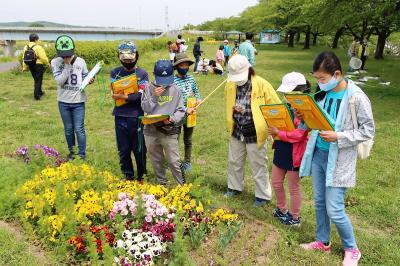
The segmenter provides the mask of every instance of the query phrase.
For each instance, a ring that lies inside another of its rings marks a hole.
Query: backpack
[[[34,45],[31,47],[30,48],[28,44],[27,47],[27,48],[24,53],[23,58],[23,62],[27,65],[31,67],[36,65],[37,57],[35,51],[32,49],[37,45]]]

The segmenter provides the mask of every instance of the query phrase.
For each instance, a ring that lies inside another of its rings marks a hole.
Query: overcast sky
[[[105,26],[124,27],[148,29],[156,28],[165,29],[165,9],[168,5],[168,17],[170,29],[174,29],[187,24],[187,23],[196,24],[219,17],[227,17],[237,15],[247,7],[256,4],[258,0],[157,0],[144,0],[140,1],[134,0],[58,0],[1,0],[0,22],[27,21],[48,21],[75,25],[92,26]]]

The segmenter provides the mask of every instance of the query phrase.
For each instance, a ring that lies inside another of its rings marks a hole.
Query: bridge
[[[49,41],[55,41],[58,36],[65,34],[70,36],[77,41],[105,41],[145,39],[160,37],[163,33],[163,31],[158,29],[152,30],[143,30],[119,28],[68,28],[46,27],[0,27],[0,45],[4,47],[4,56],[12,56],[13,47],[18,40],[22,40],[29,41],[29,34],[36,33],[39,35],[40,40]]]

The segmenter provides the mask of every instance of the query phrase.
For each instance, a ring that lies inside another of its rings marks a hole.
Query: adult
[[[74,43],[71,37],[64,35],[58,37],[55,44],[55,48],[58,56],[51,61],[51,65],[54,77],[55,80],[58,86],[57,91],[58,96],[57,97],[59,110],[64,126],[65,137],[66,139],[69,152],[68,159],[73,159],[75,154],[74,148],[75,146],[75,137],[77,138],[78,146],[78,155],[81,159],[85,159],[86,153],[86,135],[84,126],[85,108],[86,97],[85,90],[81,91],[80,87],[84,78],[89,74],[85,60],[75,55],[74,51],[75,47]],[[89,82],[92,83],[93,79]]]
[[[356,180],[357,145],[362,142],[374,138],[375,128],[370,102],[367,96],[353,81],[344,79],[341,65],[337,56],[332,52],[322,52],[316,58],[313,65],[313,75],[317,81],[321,91],[316,95],[320,105],[334,122],[335,131],[324,131],[312,130],[300,168],[300,176],[312,176],[314,196],[314,204],[316,212],[316,241],[301,245],[303,249],[330,251],[331,247],[330,239],[331,221],[336,225],[344,250],[343,266],[357,265],[361,255],[356,243],[352,224],[345,212],[345,205],[344,200],[347,189],[355,186]],[[350,102],[353,98],[355,107],[358,129],[353,126]],[[302,119],[302,115],[296,111],[297,118]]]
[[[256,63],[255,62],[255,58],[256,50],[253,45],[252,42],[254,36],[252,32],[246,32],[245,37],[246,35],[246,39],[245,42],[241,43],[239,47],[239,54],[244,55],[248,60],[252,67],[254,67]]]
[[[29,69],[34,80],[34,100],[40,100],[44,93],[42,87],[43,76],[45,65],[49,67],[49,61],[44,49],[41,45],[38,44],[39,38],[37,34],[34,33],[29,35],[29,43],[24,47],[23,54],[22,66],[24,71]]]
[[[235,39],[234,42],[234,46],[232,50],[231,55],[232,56],[237,54],[239,49],[239,41]]]
[[[111,83],[127,77],[135,78],[138,88],[138,92],[126,94],[124,93],[112,93],[113,100],[123,100],[124,104],[117,106],[116,104],[112,112],[115,118],[115,127],[116,139],[119,156],[121,170],[127,180],[136,180],[142,183],[146,168],[146,149],[144,145],[139,144],[144,142],[144,138],[139,133],[140,124],[139,117],[144,115],[141,105],[141,97],[144,89],[148,82],[148,73],[141,68],[137,67],[137,62],[139,58],[139,52],[134,42],[129,41],[121,43],[118,47],[118,58],[122,65],[112,70],[110,74],[110,79]],[[131,154],[133,152],[135,159],[137,171],[137,176],[135,178]]]
[[[364,69],[366,61],[369,55],[369,49],[368,42],[365,38],[362,43],[360,48],[358,50],[358,56],[361,60],[362,61],[361,70],[367,70],[365,69]]]
[[[198,38],[197,36],[196,43],[194,45],[193,52],[194,58],[195,56],[194,73],[198,73],[197,71],[197,67],[200,60],[201,55],[203,51],[201,49],[200,43],[204,40],[203,37],[199,36]]]
[[[229,44],[229,42],[226,38],[226,40],[224,40],[224,47],[223,51],[225,59],[224,64],[224,66],[227,66],[228,62],[232,52],[232,50]]]
[[[275,104],[281,102],[272,86],[265,80],[257,75],[245,56],[240,55],[236,55],[228,62],[228,82],[225,89],[226,99],[227,126],[230,134],[228,158],[228,191],[224,196],[231,197],[240,194],[244,188],[245,166],[246,157],[248,157],[251,171],[255,184],[255,206],[260,206],[270,201],[272,196],[267,164],[267,152],[266,147],[267,129],[267,125],[260,110],[259,106],[266,104]]]

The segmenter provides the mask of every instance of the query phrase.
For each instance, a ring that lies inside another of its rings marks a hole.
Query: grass
[[[254,265],[260,260],[269,265],[338,265],[342,257],[339,237],[334,229],[332,234],[333,252],[328,255],[310,252],[304,252],[297,247],[299,243],[314,240],[315,216],[312,199],[312,186],[310,178],[303,178],[302,185],[304,199],[301,229],[287,228],[279,224],[271,215],[274,208],[273,203],[263,208],[253,208],[254,188],[252,178],[247,170],[244,193],[234,200],[227,200],[222,196],[226,188],[228,137],[225,124],[225,108],[222,88],[202,107],[198,114],[198,125],[195,130],[193,144],[193,171],[189,176],[189,181],[200,180],[216,206],[224,206],[235,210],[246,217],[245,222],[250,223],[258,220],[270,225],[274,230],[267,228],[263,231],[265,238],[246,238],[247,234],[234,239],[227,250],[243,245],[250,248],[240,250],[246,258],[243,265]],[[358,244],[363,254],[362,265],[396,265],[400,260],[400,253],[397,249],[400,238],[400,224],[398,220],[398,207],[400,203],[399,164],[399,142],[400,136],[398,111],[400,99],[400,58],[388,58],[380,61],[369,58],[366,65],[369,70],[369,74],[380,75],[382,79],[391,81],[390,88],[373,83],[364,89],[372,101],[377,131],[373,153],[369,159],[358,162],[357,177],[357,187],[348,191],[347,201],[349,205],[346,210],[353,222]],[[57,148],[66,156],[67,151],[56,100],[56,86],[50,74],[45,75],[44,86],[45,96],[41,102],[33,101],[33,82],[29,74],[0,73],[2,92],[0,96],[0,184],[0,218],[11,220],[17,219],[16,212],[17,204],[14,193],[17,187],[39,170],[32,165],[26,166],[13,155],[16,148],[24,144],[32,146],[37,143],[45,144]],[[113,118],[111,114],[113,103],[108,94],[103,104],[99,104],[103,99],[103,92],[96,83],[87,89],[88,99],[86,110],[86,122],[88,163],[120,175],[115,138]],[[291,71],[298,71],[306,74],[307,78],[315,84],[310,74],[313,59],[322,48],[303,50],[299,47],[291,49],[279,45],[258,47],[256,72],[277,88],[283,75]],[[30,258],[25,251],[27,245],[15,243],[15,239],[0,230],[0,241],[8,241],[10,245],[0,245],[0,259],[6,258],[12,249],[20,256],[13,261],[14,265],[22,264]],[[216,76],[196,76],[203,98],[225,78]],[[158,51],[151,54],[141,55],[140,66],[150,72],[156,59],[169,57],[167,51]],[[228,265],[230,253],[218,254],[218,264]],[[206,56],[210,58],[214,57],[217,46],[205,45]],[[270,241],[266,235],[275,230],[274,239],[272,246],[259,244],[263,241]],[[344,68],[348,60],[345,56],[346,50],[338,50],[337,54],[341,57]],[[209,251],[196,254],[206,260],[216,255]],[[106,79],[111,67],[107,67],[101,76]],[[272,154],[269,143],[269,158],[271,162]],[[154,176],[150,174],[150,181],[155,181]],[[266,258],[258,259],[263,254],[267,254]]]

